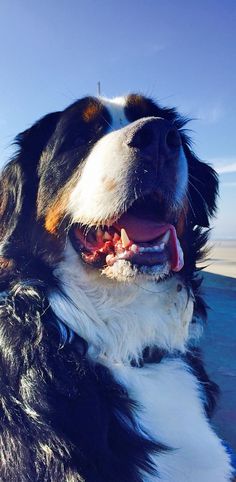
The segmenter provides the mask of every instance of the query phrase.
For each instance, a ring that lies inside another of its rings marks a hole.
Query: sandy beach
[[[205,294],[205,298],[210,308],[204,335],[201,341],[201,345],[207,370],[211,378],[220,386],[221,392],[217,410],[213,419],[213,422],[220,436],[230,444],[236,452],[236,241],[224,241],[222,240],[211,243],[211,252],[208,261],[203,264],[208,265],[204,272],[204,276],[203,289]]]
[[[236,278],[236,240],[218,240],[209,242],[209,253],[208,258],[204,265],[208,265],[206,266],[205,271],[225,276],[232,277]]]

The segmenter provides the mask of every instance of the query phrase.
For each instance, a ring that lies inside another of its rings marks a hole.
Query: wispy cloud
[[[197,117],[198,119],[203,121],[208,124],[215,124],[220,121],[223,117],[224,115],[224,111],[223,107],[221,103],[216,103],[218,104],[206,106],[197,110]]]
[[[221,121],[225,117],[226,113],[226,107],[224,103],[223,99],[217,99],[207,100],[201,104],[198,99],[193,99],[185,101],[183,99],[182,105],[187,113],[195,120],[197,120],[207,125],[216,124]]]
[[[209,158],[209,162],[219,174],[231,173],[236,172],[236,158],[234,157],[225,157],[227,158],[210,159]]]
[[[224,166],[222,166],[216,167],[217,171],[219,174],[228,173],[236,172],[236,162],[234,163],[228,164]]]

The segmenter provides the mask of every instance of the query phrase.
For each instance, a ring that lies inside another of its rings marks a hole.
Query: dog
[[[197,343],[207,309],[201,294],[201,278],[195,264],[202,257],[207,238],[210,219],[215,213],[218,184],[216,172],[193,153],[184,118],[173,108],[165,108],[138,93],[112,99],[89,97],[82,98],[64,110],[48,114],[16,138],[16,153],[3,170],[0,183],[0,237],[1,241],[0,276],[1,299],[0,314],[1,415],[0,422],[0,481],[5,482],[27,481],[68,482],[223,482],[232,480],[233,472],[230,454],[211,426],[209,420],[215,405],[217,386],[210,381],[204,369]]]

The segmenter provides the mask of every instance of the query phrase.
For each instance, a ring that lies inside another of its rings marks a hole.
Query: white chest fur
[[[160,477],[151,476],[144,478],[145,482],[152,482],[160,480],[162,482],[219,482],[230,481],[231,472],[229,458],[225,452],[220,441],[211,428],[205,416],[201,399],[201,391],[197,380],[190,372],[182,360],[174,359],[165,359],[160,363],[146,365],[142,368],[135,368],[117,364],[110,367],[116,379],[126,387],[131,398],[138,402],[140,408],[137,413],[137,420],[139,429],[148,432],[152,438],[169,446],[172,451],[158,455],[155,461]]]
[[[71,328],[88,342],[91,356],[104,356],[113,361],[126,363],[133,359],[138,359],[144,347],[156,345],[169,351],[179,350],[184,351],[186,342],[189,337],[189,324],[192,318],[193,300],[188,294],[180,279],[176,276],[160,283],[156,283],[138,275],[134,282],[120,283],[98,274],[96,270],[88,268],[79,261],[77,255],[68,242],[64,259],[55,271],[56,276],[60,279],[64,291],[67,297],[63,298],[60,292],[53,292],[50,297],[51,306],[58,316]]]
[[[55,291],[50,296],[51,306],[60,319],[88,342],[90,357],[108,366],[117,380],[125,386],[131,398],[137,402],[140,408],[136,416],[138,429],[146,432],[154,439],[170,447],[172,451],[158,455],[155,461],[159,472],[159,477],[144,477],[145,482],[225,482],[230,480],[230,469],[229,458],[219,440],[209,425],[204,413],[201,398],[201,390],[198,382],[180,358],[164,359],[158,364],[149,364],[141,368],[131,367],[130,360],[139,358],[144,347],[154,345],[172,352],[176,350],[184,352],[189,333],[190,322],[192,317],[193,301],[177,275],[161,283],[155,283],[140,277],[133,283],[124,284],[101,277],[96,271],[85,267],[78,260],[78,256],[68,242],[64,259],[58,267],[55,273],[61,281],[66,297]]]

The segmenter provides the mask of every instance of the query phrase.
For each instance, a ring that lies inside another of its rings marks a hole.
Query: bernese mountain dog
[[[216,401],[217,387],[208,377],[204,369],[197,343],[206,311],[200,292],[201,281],[196,266],[206,244],[210,217],[214,214],[217,191],[217,176],[213,169],[194,155],[185,125],[188,121],[171,108],[163,108],[149,98],[136,94],[111,99],[87,97],[77,101],[64,110],[48,114],[16,138],[17,152],[3,170],[0,182],[0,386],[0,482],[229,482],[234,477],[229,452],[211,426],[209,420]]]

